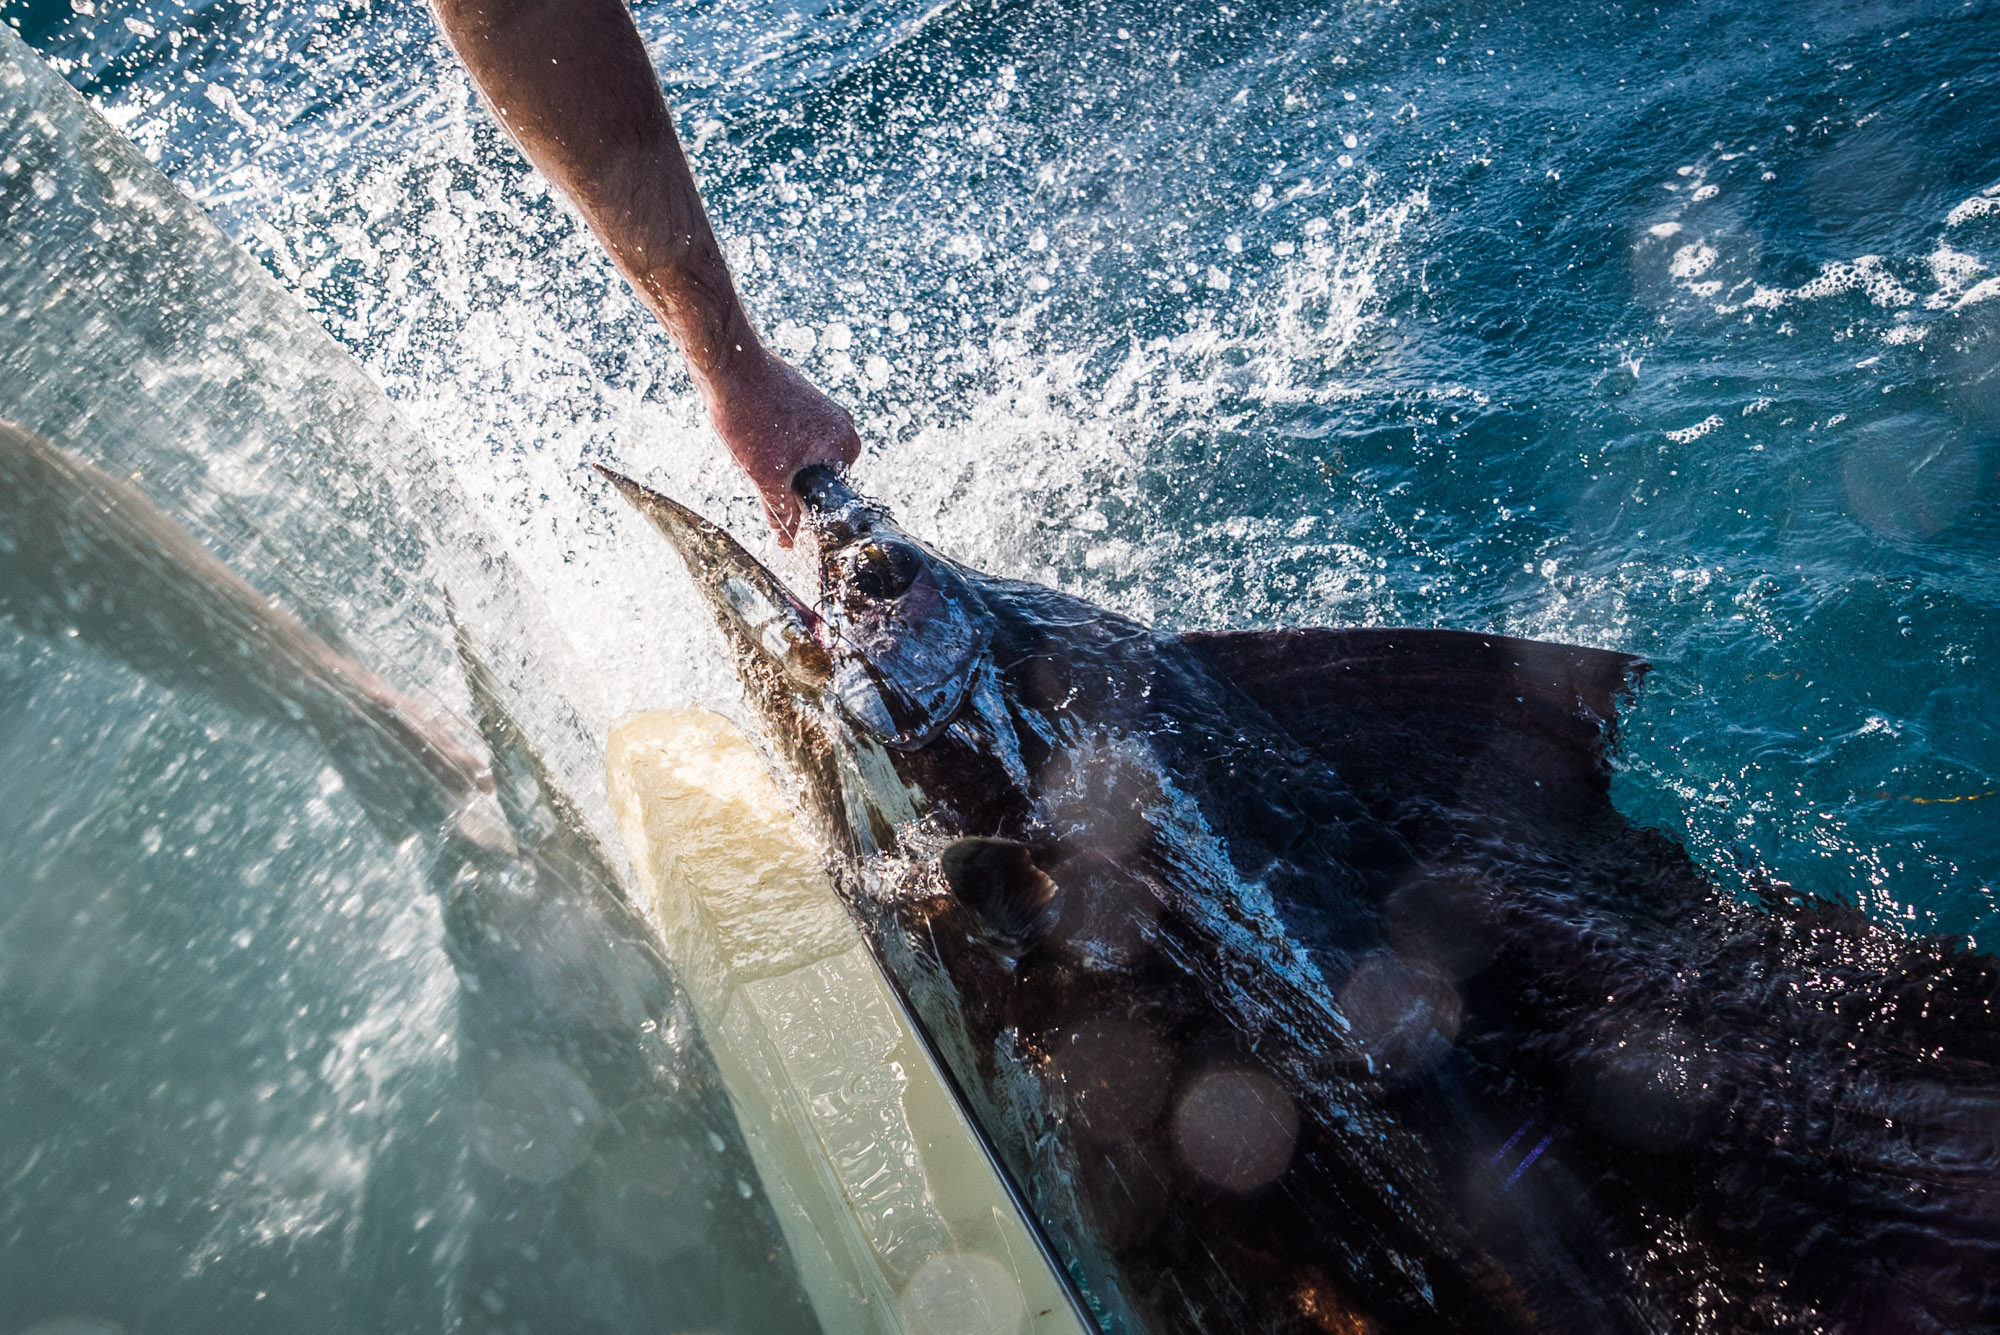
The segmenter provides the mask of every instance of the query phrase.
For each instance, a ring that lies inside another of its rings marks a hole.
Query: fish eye
[[[872,600],[889,600],[899,597],[914,581],[921,567],[916,553],[904,544],[869,541],[858,548],[851,557],[846,581],[851,592]]]

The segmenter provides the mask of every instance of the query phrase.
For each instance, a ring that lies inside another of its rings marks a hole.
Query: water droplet
[[[1182,1097],[1173,1117],[1173,1142],[1183,1163],[1200,1181],[1225,1190],[1246,1194],[1277,1179],[1289,1166],[1299,1129],[1297,1109],[1290,1095],[1267,1072],[1246,1068],[1218,1068],[1198,1076]]]
[[[1008,1270],[992,1259],[976,1254],[954,1253],[932,1257],[920,1267],[904,1291],[899,1307],[911,1335],[1011,1335],[1019,1328],[1024,1308],[1018,1285]]]

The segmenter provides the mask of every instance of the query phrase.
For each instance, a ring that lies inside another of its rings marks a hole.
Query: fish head
[[[728,532],[677,501],[609,468],[594,466],[680,553],[698,590],[736,652],[739,669],[762,680],[770,691],[810,699],[827,689],[834,669],[821,618],[789,589],[778,576],[753,558]]]
[[[991,656],[993,618],[958,566],[902,531],[885,509],[861,497],[836,471],[817,465],[802,472],[796,484],[819,554],[819,584],[833,664],[833,692],[845,714],[884,746],[908,753],[934,742],[964,708]]]
[[[829,469],[807,469],[799,488],[818,555],[816,599],[810,604],[722,529],[681,504],[623,475],[598,469],[678,550],[726,642],[759,731],[798,790],[801,806],[831,844],[862,855],[897,848],[900,832],[933,812],[980,813],[950,824],[988,834],[1005,821],[994,810],[1022,810],[1028,799],[1020,766],[995,757],[994,736],[1012,729],[977,724],[981,708],[993,714],[998,696],[992,667],[993,617],[965,571],[901,530],[883,508],[864,499]]]

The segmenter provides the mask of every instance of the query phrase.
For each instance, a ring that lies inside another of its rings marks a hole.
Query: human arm
[[[684,353],[717,432],[757,487],[771,522],[786,541],[796,526],[799,510],[789,483],[798,470],[816,463],[851,464],[860,448],[851,417],[762,344],[741,302],[710,226],[647,54],[622,0],[431,0],[440,25],[498,118],[533,164],[573,201],[618,267]]]

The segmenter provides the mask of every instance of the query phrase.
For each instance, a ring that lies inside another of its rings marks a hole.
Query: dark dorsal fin
[[[940,868],[955,897],[975,914],[987,931],[1006,945],[1022,948],[1032,945],[1046,929],[1056,892],[1054,883],[1036,864],[1028,845],[1006,839],[971,837],[958,840],[943,851]]]
[[[1184,637],[1299,740],[1320,752],[1368,801],[1395,803],[1421,798],[1494,816],[1609,813],[1609,754],[1619,694],[1630,691],[1648,665],[1633,656],[1577,646],[1452,630],[1357,628],[1192,633]]]

